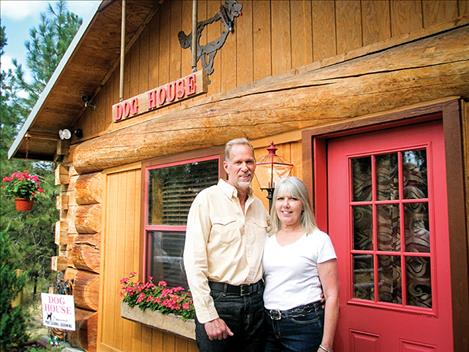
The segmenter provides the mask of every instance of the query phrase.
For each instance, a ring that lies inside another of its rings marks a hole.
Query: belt
[[[247,296],[258,292],[262,292],[263,285],[263,281],[261,280],[256,283],[252,284],[241,285],[237,286],[225,283],[219,282],[215,282],[209,281],[208,283],[211,290],[239,296]]]
[[[283,318],[290,318],[298,316],[307,313],[315,311],[322,309],[322,305],[321,301],[318,301],[303,305],[286,310],[270,309],[265,309],[267,313],[272,320],[280,320]]]

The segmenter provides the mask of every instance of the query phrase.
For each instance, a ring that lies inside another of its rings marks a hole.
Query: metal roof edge
[[[88,21],[83,23],[74,37],[68,48],[47,84],[27,118],[21,129],[10,147],[8,151],[8,159],[11,159],[17,152],[21,142],[29,129],[35,120],[37,115],[46,99],[53,88],[56,82],[66,65],[73,55],[85,33],[93,22],[100,8],[107,0],[101,0],[101,2],[97,2],[94,10],[94,14],[89,17]]]

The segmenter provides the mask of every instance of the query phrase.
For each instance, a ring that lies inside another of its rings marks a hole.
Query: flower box
[[[137,307],[131,308],[127,303],[121,302],[121,315],[123,318],[149,326],[174,334],[190,339],[195,340],[195,324],[194,320],[187,320],[185,321],[173,314],[163,314],[158,311],[147,310],[143,311]]]

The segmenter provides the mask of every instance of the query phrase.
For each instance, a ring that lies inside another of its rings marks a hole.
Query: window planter
[[[143,311],[137,307],[132,308],[122,301],[121,306],[121,315],[123,318],[149,326],[174,334],[190,339],[195,340],[195,324],[194,320],[189,320],[185,321],[173,314],[166,315],[156,311],[147,310]]]

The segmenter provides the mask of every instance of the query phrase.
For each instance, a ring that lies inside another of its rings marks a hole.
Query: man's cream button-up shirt
[[[244,214],[239,201],[236,189],[225,181],[220,179],[218,184],[205,189],[198,194],[191,206],[188,217],[184,254],[184,264],[190,289],[192,294],[197,317],[200,323],[204,323],[219,317],[214,305],[210,292],[208,281],[221,282],[233,285],[250,284],[255,283],[262,278],[262,259],[265,237],[267,233],[267,213],[261,201],[251,194],[246,201]]]

